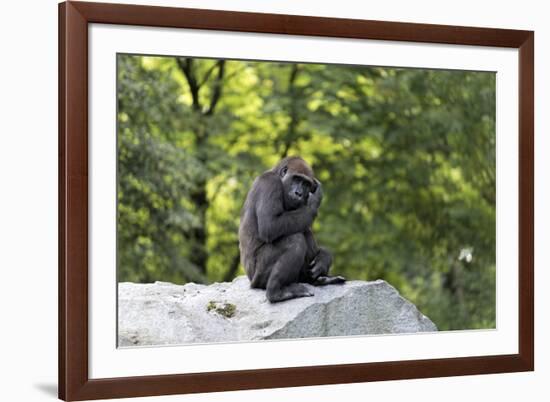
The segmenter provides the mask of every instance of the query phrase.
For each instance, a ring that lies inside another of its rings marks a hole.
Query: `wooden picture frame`
[[[526,31],[296,16],[162,7],[75,2],[59,4],[59,398],[66,400],[77,400],[128,397],[344,383],[526,371],[534,370],[534,125],[534,32]],[[91,23],[233,31],[347,38],[519,48],[519,237],[519,354],[506,355],[283,368],[99,379],[90,379],[88,373],[88,96],[88,27]]]

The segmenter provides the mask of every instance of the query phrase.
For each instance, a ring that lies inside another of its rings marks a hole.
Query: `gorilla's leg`
[[[332,261],[332,256],[327,250],[321,247],[317,255],[304,267],[308,278],[307,282],[312,284],[315,286],[322,286],[332,284],[340,284],[345,282],[345,278],[341,276],[331,276],[328,274]]]
[[[305,267],[308,272],[309,277],[315,279],[319,277],[328,275],[329,270],[332,263],[332,256],[325,248],[319,247],[316,254],[309,257],[306,260],[307,267]]]
[[[332,264],[332,256],[330,252],[324,248],[318,246],[311,231],[307,231],[305,234],[307,249],[305,262],[300,273],[300,282],[304,282],[309,283],[315,286],[322,286],[332,284],[339,284],[345,282],[345,278],[341,276],[329,276],[329,270]]]
[[[280,254],[272,266],[270,272],[266,288],[266,295],[268,300],[272,303],[302,297],[312,296],[313,294],[305,284],[298,283],[301,270],[305,260],[307,249],[306,239],[302,233],[298,233],[279,240],[274,245]]]

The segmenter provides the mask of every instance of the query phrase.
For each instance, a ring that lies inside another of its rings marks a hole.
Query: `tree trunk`
[[[225,60],[219,60],[204,76],[201,81],[199,79],[194,59],[188,58],[176,58],[177,64],[187,81],[192,97],[192,109],[198,116],[198,120],[200,124],[195,134],[197,159],[206,170],[208,159],[208,155],[207,151],[209,136],[207,119],[211,118],[222,95],[223,82],[225,69]],[[199,221],[198,225],[193,231],[193,235],[194,241],[191,248],[190,260],[206,278],[207,272],[207,264],[208,260],[207,245],[207,239],[206,214],[210,204],[207,195],[207,184],[208,178],[206,174],[196,182],[196,189],[191,195],[191,199],[196,209],[195,213]],[[200,99],[200,90],[209,80],[215,67],[217,70],[217,74],[212,85],[212,94],[208,103],[208,107],[204,109]]]
[[[290,71],[288,87],[289,107],[290,122],[287,131],[284,136],[283,141],[283,147],[281,154],[281,158],[287,157],[291,147],[296,140],[296,128],[299,121],[297,100],[300,95],[298,90],[295,85],[295,83],[299,70],[299,64],[293,64]]]

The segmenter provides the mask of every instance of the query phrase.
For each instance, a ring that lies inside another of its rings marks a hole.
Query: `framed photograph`
[[[534,32],[526,31],[68,1],[59,5],[59,397],[66,401],[527,371],[534,370],[534,279],[533,275],[534,191]]]

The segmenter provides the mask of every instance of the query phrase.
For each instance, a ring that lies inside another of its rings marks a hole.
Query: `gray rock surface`
[[[161,282],[149,284],[119,283],[119,298],[119,347],[197,343],[226,342],[292,338],[426,332],[438,331],[436,326],[411,303],[400,296],[394,287],[381,280],[371,282],[349,281],[344,284],[313,288],[315,296],[272,304],[267,301],[264,290],[251,289],[247,278],[242,276],[229,283],[216,283],[208,286],[191,283],[182,286]]]

